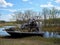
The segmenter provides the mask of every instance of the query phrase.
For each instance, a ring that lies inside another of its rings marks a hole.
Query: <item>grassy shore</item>
[[[0,38],[0,45],[60,45],[60,39],[52,38],[47,38],[49,39],[38,36],[32,36],[30,37],[19,38],[13,39],[15,38],[11,39],[13,38]]]
[[[55,32],[60,32],[60,26],[49,26],[51,27],[47,26],[46,27],[42,27],[43,32],[44,31]]]
[[[7,26],[12,26],[17,24],[14,23],[0,23],[0,27]]]

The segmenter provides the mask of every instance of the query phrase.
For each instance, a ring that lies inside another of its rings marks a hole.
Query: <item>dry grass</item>
[[[49,26],[51,27],[47,26],[49,27],[43,27],[42,30],[44,31],[55,32],[60,32],[60,26]]]
[[[0,27],[7,26],[12,26],[16,24],[11,23],[0,23]]]
[[[32,37],[25,37],[25,38],[16,38],[15,40],[14,38],[12,39],[12,38],[0,38],[0,45],[60,45],[60,43],[54,43],[54,42],[51,42],[51,40],[50,39],[48,40],[48,39],[45,39],[37,36],[32,36]],[[50,41],[49,41],[50,40]]]

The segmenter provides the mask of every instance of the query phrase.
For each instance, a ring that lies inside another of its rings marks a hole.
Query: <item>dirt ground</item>
[[[43,37],[37,37],[39,36],[35,37],[36,36],[32,37],[34,36],[30,37],[20,38],[0,38],[0,45],[60,45],[60,43],[56,43],[52,42],[47,39],[48,40],[41,38]]]

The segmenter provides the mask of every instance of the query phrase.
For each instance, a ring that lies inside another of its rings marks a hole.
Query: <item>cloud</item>
[[[5,11],[3,10],[11,12],[16,12],[18,10],[14,9],[0,9],[1,10]]]
[[[21,0],[24,2],[29,2],[27,3],[31,4],[33,3],[29,0]]]
[[[30,8],[21,8],[20,10],[24,11],[25,10],[33,10],[35,8],[32,7]]]
[[[4,0],[0,0],[0,7],[8,7],[6,6],[12,7],[14,5],[11,3],[7,2]]]
[[[55,6],[56,9],[60,10],[60,7],[59,6]]]
[[[23,2],[27,2],[29,0],[22,0]]]
[[[50,3],[52,2],[50,2],[47,4],[40,5],[40,7],[44,7],[42,8],[47,7],[49,8],[50,6],[50,8],[53,7],[59,10],[60,10],[60,6],[54,5]]]
[[[12,12],[16,12],[18,10],[14,10],[10,9],[8,11]]]
[[[55,6],[50,3],[52,2],[50,2],[47,4],[40,5],[40,7],[53,7]]]
[[[13,17],[9,14],[5,15],[4,14],[2,15],[1,16],[0,20],[11,21],[9,20]],[[7,19],[7,17],[8,17],[8,18]]]
[[[31,2],[29,2],[29,4],[34,4]]]
[[[55,0],[56,3],[60,3],[60,0]]]
[[[0,20],[9,21],[17,21],[12,17],[16,15],[14,14],[9,14],[5,15],[3,14],[0,19]],[[8,17],[8,18],[7,19],[7,17]]]
[[[8,11],[13,13],[14,12],[20,11],[29,10],[33,10],[35,8],[32,7],[30,8],[25,8],[13,9],[9,9],[3,8],[5,9],[0,9],[0,10],[4,11]]]

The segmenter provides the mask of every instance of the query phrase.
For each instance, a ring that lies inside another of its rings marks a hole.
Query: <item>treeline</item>
[[[46,25],[46,21],[47,19],[52,20],[53,20],[53,21],[55,24],[58,19],[59,17],[60,19],[60,10],[57,9],[53,7],[54,8],[43,8],[42,11],[38,12],[31,10],[25,10],[23,13],[22,11],[14,12],[13,15],[12,15],[14,20],[19,21],[23,21],[27,20],[31,18],[35,18],[37,20],[44,20],[44,25]],[[57,19],[57,20],[56,21],[56,19]]]
[[[52,19],[47,19],[45,20],[46,26],[48,25],[51,26],[49,25],[56,26],[60,26],[60,18],[56,18]]]
[[[38,12],[31,10],[25,10],[23,13],[22,11],[16,12],[14,13],[13,18],[14,19],[19,23],[25,22],[27,20],[31,18],[35,18],[37,20],[42,21],[43,25],[42,29],[45,30],[54,31],[58,31],[56,30],[60,31],[60,10],[57,9],[53,7],[54,8],[43,8],[42,11]]]
[[[5,23],[7,21],[2,21],[4,20],[0,21],[0,23]]]

